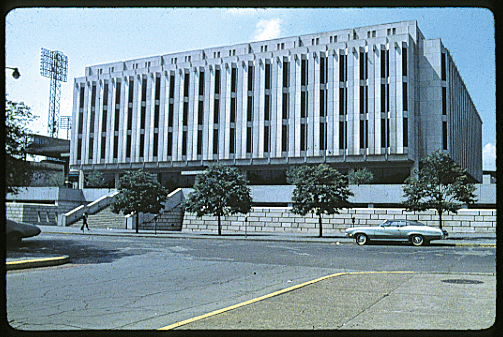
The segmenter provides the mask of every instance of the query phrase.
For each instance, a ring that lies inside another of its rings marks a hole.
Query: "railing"
[[[163,213],[168,212],[172,210],[181,204],[184,200],[184,194],[182,189],[179,188],[169,194],[168,195],[164,204],[164,208],[157,214],[153,215],[144,213],[140,213],[140,220],[141,225],[148,224],[156,221]],[[136,228],[136,217],[130,215],[126,215],[125,220],[126,222],[125,227],[130,229]],[[146,218],[149,220],[142,220]]]
[[[82,205],[64,214],[60,214],[58,220],[58,226],[68,226],[80,220],[85,212],[89,214],[95,214],[99,212],[113,203],[115,196],[120,192],[114,192],[114,193],[102,197],[94,201],[87,205]]]

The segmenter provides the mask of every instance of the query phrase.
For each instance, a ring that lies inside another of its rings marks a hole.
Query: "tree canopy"
[[[238,213],[247,214],[250,210],[252,201],[250,188],[246,185],[246,181],[237,168],[220,164],[210,166],[202,173],[196,177],[196,182],[194,186],[194,191],[189,194],[185,202],[185,211],[195,213],[198,218],[204,215],[212,215],[218,217],[218,235],[221,235],[221,216],[229,215]]]
[[[307,165],[298,167],[293,169],[288,172],[288,177],[289,183],[296,185],[292,195],[293,205],[292,212],[301,215],[305,215],[310,212],[317,215],[319,219],[319,236],[322,237],[322,214],[337,214],[342,208],[346,208],[350,206],[348,198],[354,194],[349,190],[347,182],[347,177],[325,164],[321,164],[317,166],[311,166]]]
[[[403,187],[404,195],[407,199],[402,203],[409,211],[424,211],[430,209],[435,209],[439,215],[439,227],[442,228],[442,214],[445,212],[451,212],[456,213],[461,208],[463,204],[470,204],[476,201],[474,193],[475,189],[475,185],[468,182],[466,170],[460,166],[452,159],[448,153],[437,150],[419,161],[421,165],[419,170],[414,170],[413,174],[407,178]]]
[[[158,214],[164,207],[163,203],[166,199],[167,195],[167,190],[158,182],[155,174],[149,173],[142,170],[136,171],[130,171],[120,178],[118,189],[119,193],[116,197],[112,206],[112,211],[117,214],[122,211],[125,214],[135,213],[137,219],[136,228],[137,233],[139,226],[138,219],[138,213],[145,213]]]
[[[5,134],[5,165],[6,193],[18,193],[20,187],[25,187],[29,185],[32,175],[32,171],[26,160],[27,153],[26,149],[28,145],[28,138],[30,131],[26,125],[37,118],[32,114],[30,108],[22,102],[19,103],[6,100],[5,107],[5,126],[4,130]]]
[[[361,184],[365,184],[369,182],[373,179],[373,175],[371,171],[370,171],[366,168],[362,168],[353,171],[348,174],[349,183],[352,184],[360,185]]]

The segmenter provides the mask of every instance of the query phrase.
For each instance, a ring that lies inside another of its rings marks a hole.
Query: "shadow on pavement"
[[[70,238],[49,238],[41,236],[42,237],[23,239],[21,243],[14,245],[10,245],[6,247],[6,258],[10,258],[14,259],[29,256],[34,258],[59,255],[70,255],[71,263],[78,264],[90,264],[109,263],[124,257],[142,254],[149,252],[151,250],[145,249],[122,250],[114,248],[106,249],[94,246],[91,242],[84,242],[81,240],[77,240]]]

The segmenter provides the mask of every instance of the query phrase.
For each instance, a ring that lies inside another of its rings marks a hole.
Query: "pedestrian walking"
[[[89,230],[87,218],[88,217],[86,212],[84,212],[82,217],[83,223],[81,229],[83,232],[84,234],[84,226],[86,227],[89,232]]]

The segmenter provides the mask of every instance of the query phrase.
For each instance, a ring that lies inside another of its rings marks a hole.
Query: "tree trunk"
[[[319,216],[319,237],[322,237],[322,217],[320,213]]]
[[[221,233],[221,217],[222,216],[218,215],[218,234],[220,237]]]
[[[438,211],[439,217],[439,228],[442,229],[442,211],[440,211],[442,210]]]
[[[136,233],[139,233],[139,212],[136,212]]]

